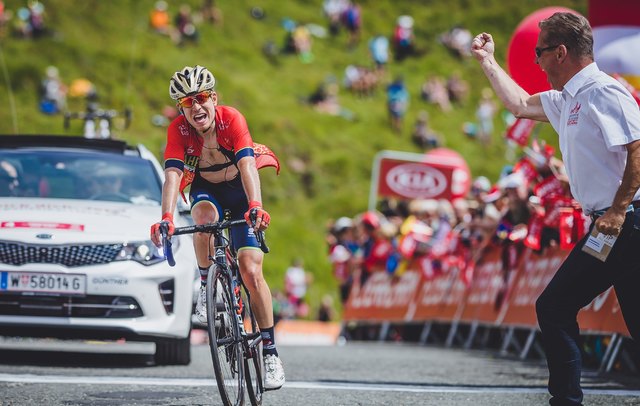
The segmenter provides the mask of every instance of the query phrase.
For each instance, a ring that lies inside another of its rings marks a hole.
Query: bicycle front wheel
[[[243,404],[243,397],[244,387],[242,341],[229,279],[226,274],[210,271],[207,280],[207,309],[209,342],[218,389],[224,405],[229,406],[235,406]]]
[[[261,406],[264,392],[263,381],[262,340],[256,318],[251,307],[250,297],[244,288],[242,298],[244,304],[243,309],[243,322],[247,338],[245,346],[245,355],[244,359],[245,371],[245,379],[250,402],[252,406]]]

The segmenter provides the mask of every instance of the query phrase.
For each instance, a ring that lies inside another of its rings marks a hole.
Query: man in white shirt
[[[611,286],[615,288],[628,329],[636,341],[640,336],[640,256],[636,252],[640,244],[640,210],[635,211],[640,195],[640,110],[628,91],[614,79],[599,70],[593,59],[593,38],[590,25],[584,17],[569,13],[557,13],[538,24],[541,30],[535,50],[535,61],[545,73],[553,90],[530,95],[510,78],[494,59],[495,46],[491,34],[483,33],[475,37],[472,44],[472,53],[479,62],[499,98],[515,116],[549,122],[559,134],[559,143],[573,195],[585,212],[591,216],[598,232],[616,240],[605,262],[582,250],[589,236],[577,244],[538,299],[536,309],[550,374],[548,385],[551,405],[580,405],[583,398],[580,382],[582,364],[579,343],[578,311]]]

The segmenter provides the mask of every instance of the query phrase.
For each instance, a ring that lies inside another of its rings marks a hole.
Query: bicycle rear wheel
[[[250,401],[253,406],[260,406],[262,402],[264,390],[263,382],[264,378],[263,375],[262,342],[259,329],[255,315],[252,310],[250,300],[244,288],[242,298],[244,304],[243,313],[245,331],[248,339],[245,348],[245,355],[244,359],[245,371],[245,380]]]
[[[209,342],[218,389],[224,405],[229,406],[235,406],[243,404],[244,386],[243,376],[244,368],[241,335],[228,277],[222,273],[210,271],[207,280],[207,309]]]

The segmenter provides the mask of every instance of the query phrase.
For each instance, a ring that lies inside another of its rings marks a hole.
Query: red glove
[[[156,223],[151,226],[150,234],[152,242],[157,246],[161,246],[160,237],[160,225],[163,223],[167,223],[168,227],[168,232],[169,236],[173,235],[175,228],[173,221],[173,214],[169,212],[163,214],[161,222]]]
[[[267,228],[270,222],[270,216],[262,207],[262,203],[257,201],[249,201],[249,209],[244,216],[246,221],[249,226],[257,230],[263,230]],[[255,210],[255,225],[251,220],[251,213]]]

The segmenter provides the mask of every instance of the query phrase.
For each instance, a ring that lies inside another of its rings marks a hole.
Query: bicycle
[[[251,301],[249,292],[242,280],[237,263],[236,252],[230,242],[228,231],[231,227],[246,224],[245,220],[230,220],[230,212],[225,212],[224,220],[217,222],[176,228],[173,235],[190,234],[198,232],[211,234],[214,241],[214,256],[209,251],[209,257],[213,262],[214,271],[208,273],[206,292],[207,328],[214,370],[219,391],[224,405],[235,406],[244,404],[244,391],[245,385],[252,405],[257,406],[261,405],[264,391],[262,349],[262,339],[256,319],[251,307]],[[170,266],[175,266],[167,224],[161,224],[160,229],[164,254]],[[263,252],[269,252],[262,231],[257,234]]]
[[[97,107],[97,105],[90,103],[87,108],[87,112],[65,112],[64,117],[64,126],[65,130],[69,129],[71,119],[78,119],[83,120],[83,137],[91,139],[97,138],[104,139],[108,139],[112,137],[112,121],[119,115],[118,111],[112,109],[108,110],[104,110]],[[127,108],[123,111],[124,119],[124,128],[128,128],[131,122],[132,114],[131,109]]]

